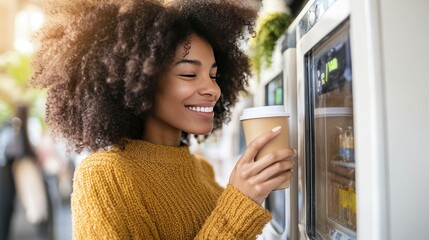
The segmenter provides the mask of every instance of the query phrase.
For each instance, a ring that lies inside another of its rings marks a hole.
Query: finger
[[[256,183],[260,183],[265,182],[268,180],[281,174],[292,169],[293,169],[294,165],[293,161],[289,160],[282,160],[284,161],[279,161],[271,165],[264,169],[258,174],[254,176],[252,180]]]
[[[267,132],[259,136],[253,140],[248,144],[247,148],[242,157],[240,161],[241,162],[253,162],[254,159],[259,150],[266,144],[280,133],[281,129],[281,126],[278,126]]]
[[[264,156],[260,159],[255,162],[253,162],[243,171],[239,174],[244,178],[249,178],[257,174],[270,165],[276,162],[284,160],[289,157],[294,157],[298,154],[297,153],[295,149],[287,148],[283,148],[285,149],[280,149],[274,152],[275,153],[270,153]]]
[[[276,151],[273,153],[268,154],[263,157],[255,162],[252,166],[251,168],[247,169],[245,175],[250,177],[255,175],[259,173],[264,169],[273,164],[279,161],[282,161],[289,157],[297,156],[294,149],[286,148],[285,148]],[[294,164],[293,161],[292,164]]]
[[[261,184],[262,188],[264,189],[268,189],[272,190],[291,179],[293,175],[293,172],[291,171],[286,171],[262,183]]]

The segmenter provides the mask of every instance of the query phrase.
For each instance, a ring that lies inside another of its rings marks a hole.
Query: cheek
[[[172,93],[171,95],[178,99],[182,101],[191,96],[195,91],[195,87],[193,87],[191,83],[185,82],[181,83],[183,84],[175,84],[177,85],[173,86]]]
[[[168,84],[166,88],[159,92],[156,97],[156,102],[158,106],[159,113],[168,114],[173,114],[173,113],[181,110],[186,99],[190,97],[193,93],[192,88],[186,84]]]
[[[192,89],[190,85],[185,82],[179,82],[179,80],[177,81],[169,81],[165,82],[163,88],[159,91],[157,95],[157,99],[164,99],[164,100],[168,99],[168,100],[177,102],[182,100],[188,96],[192,94]]]

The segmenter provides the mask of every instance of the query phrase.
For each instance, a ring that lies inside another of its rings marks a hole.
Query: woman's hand
[[[232,171],[229,181],[230,184],[244,194],[248,196],[257,203],[261,204],[271,191],[283,183],[289,180],[293,175],[292,170],[294,166],[294,162],[286,158],[297,156],[296,153],[293,149],[287,148],[281,149],[266,155],[254,162],[254,159],[260,149],[271,140],[277,136],[281,130],[278,126],[272,130],[261,135],[248,144],[248,147]]]

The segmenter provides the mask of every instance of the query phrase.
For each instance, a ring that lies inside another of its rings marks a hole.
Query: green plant
[[[44,92],[40,90],[28,87],[27,86],[27,82],[30,77],[32,72],[31,65],[31,57],[22,53],[15,51],[9,51],[0,55],[0,125],[4,122],[9,120],[14,114],[15,108],[18,104],[24,104],[29,106],[30,110],[30,116],[34,116],[40,119],[43,117],[44,95],[43,97]]]
[[[259,81],[261,69],[270,67],[272,63],[272,57],[273,53],[276,43],[279,38],[287,29],[293,20],[293,19],[289,14],[283,13],[272,13],[264,16],[260,18],[257,24],[256,34],[255,38],[251,39],[250,44],[250,60],[252,67],[256,73],[258,81]]]

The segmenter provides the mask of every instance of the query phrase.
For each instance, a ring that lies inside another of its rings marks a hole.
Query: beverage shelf
[[[336,165],[340,166],[354,169],[355,167],[355,163],[353,162],[347,162],[341,161],[331,160],[330,162],[335,165]]]

